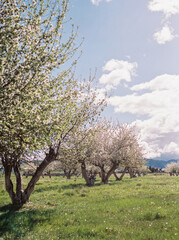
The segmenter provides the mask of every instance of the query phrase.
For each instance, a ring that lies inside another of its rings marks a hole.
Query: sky
[[[80,38],[85,37],[82,47],[83,53],[78,62],[77,69],[77,75],[88,78],[90,71],[94,72],[97,68],[96,79],[99,95],[102,97],[106,90],[111,97],[107,99],[108,105],[103,114],[107,119],[116,120],[122,124],[127,123],[135,126],[139,134],[140,140],[145,149],[145,157],[165,160],[173,158],[179,159],[179,51],[179,0],[71,0],[69,14],[74,24],[79,27],[78,33]]]

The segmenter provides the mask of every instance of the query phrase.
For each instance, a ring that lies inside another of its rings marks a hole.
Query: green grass
[[[179,240],[179,177],[172,177],[165,175],[149,175],[141,178],[129,179],[127,176],[122,182],[117,182],[112,178],[108,185],[101,185],[98,179],[95,187],[86,187],[82,178],[77,179],[67,180],[60,177],[54,177],[50,179],[47,177],[41,178],[37,185],[35,190],[31,197],[30,202],[26,204],[19,210],[12,210],[9,198],[5,190],[4,183],[4,179],[0,177],[0,240],[19,239],[46,239],[50,240],[63,239],[92,239],[96,240],[100,239],[123,240],[170,240]],[[23,181],[27,183],[28,178]]]

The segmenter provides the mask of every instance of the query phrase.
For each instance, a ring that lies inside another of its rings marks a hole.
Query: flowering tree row
[[[144,165],[143,152],[138,142],[137,136],[135,132],[135,128],[125,125],[116,124],[104,121],[99,121],[98,124],[91,127],[85,128],[80,128],[74,133],[68,135],[65,142],[61,145],[61,149],[60,153],[56,162],[52,163],[49,167],[49,171],[57,169],[63,171],[65,176],[69,178],[73,175],[82,175],[85,180],[87,185],[90,186],[94,185],[96,176],[99,175],[103,184],[107,183],[111,175],[114,174],[117,180],[121,180],[127,171],[130,175],[130,177],[134,177],[136,173],[140,174],[146,170]],[[120,178],[116,175],[116,171],[119,167],[122,173]],[[33,166],[30,168],[33,172]]]

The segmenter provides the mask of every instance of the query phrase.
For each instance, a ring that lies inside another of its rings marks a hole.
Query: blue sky
[[[122,123],[135,124],[140,134],[141,142],[145,148],[146,153],[146,157],[167,159],[172,157],[179,158],[179,109],[178,105],[179,101],[179,32],[179,0],[71,0],[69,14],[72,18],[75,25],[79,27],[79,37],[86,37],[82,47],[83,53],[78,63],[77,74],[82,76],[88,78],[90,70],[94,71],[97,68],[96,80],[98,84],[99,94],[103,95],[106,89],[112,97],[108,101],[108,106],[104,113],[107,118],[117,120]]]

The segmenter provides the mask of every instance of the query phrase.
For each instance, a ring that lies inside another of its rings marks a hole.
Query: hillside
[[[149,166],[156,168],[165,168],[166,165],[172,162],[177,162],[178,160],[173,159],[166,161],[162,160],[148,159],[146,161],[146,165]]]

